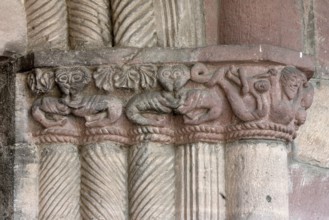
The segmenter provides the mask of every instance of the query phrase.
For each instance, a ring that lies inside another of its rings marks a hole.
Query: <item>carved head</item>
[[[59,87],[62,92],[66,95],[76,95],[83,90],[86,86],[91,80],[91,75],[90,71],[86,68],[82,67],[77,67],[73,68],[62,68],[57,70],[55,74],[55,81]]]
[[[41,94],[49,92],[53,87],[54,83],[54,75],[53,71],[49,70],[35,69],[28,77],[28,84],[32,92],[36,94]]]
[[[296,68],[292,66],[286,66],[281,72],[280,82],[282,87],[283,93],[287,96],[289,100],[291,100],[295,98],[298,92],[298,89],[303,85],[304,85],[307,80],[304,74]]]
[[[158,79],[160,83],[164,88],[166,90],[171,92],[180,90],[188,81],[190,78],[190,72],[189,68],[184,65],[174,65],[172,66],[165,66],[159,69],[158,74]]]

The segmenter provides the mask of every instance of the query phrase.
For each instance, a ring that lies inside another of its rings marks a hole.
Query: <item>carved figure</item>
[[[211,121],[217,119],[221,115],[223,106],[222,107],[223,102],[221,97],[215,90],[195,89],[190,90],[186,91],[181,96],[186,98],[180,107],[175,112],[182,114],[185,124],[196,125]]]
[[[172,112],[174,108],[175,109],[179,107],[182,99],[179,92],[183,86],[187,83],[190,78],[190,72],[188,68],[184,65],[176,65],[172,66],[165,66],[159,69],[157,78],[159,82],[162,86],[164,90],[157,92],[153,92],[140,94],[132,98],[127,105],[127,117],[132,121],[140,125],[161,126],[165,126],[165,117],[163,117],[163,114],[167,114]]]
[[[271,97],[271,105],[270,120],[276,123],[287,125],[293,121],[296,117],[296,124],[302,124],[306,115],[305,111],[312,103],[314,90],[313,92],[313,86],[308,83],[305,75],[299,70],[292,66],[284,67],[280,74],[276,71],[272,70],[271,72],[270,79],[272,88]]]
[[[59,69],[56,73],[55,80],[63,94],[61,102],[72,109],[72,114],[80,117],[84,117],[86,121],[86,126],[91,127],[95,126],[99,127],[108,125],[117,121],[122,114],[122,103],[118,99],[102,95],[86,96],[82,96],[81,93],[82,91],[91,80],[91,74],[87,68],[75,68],[71,69]]]
[[[266,79],[266,75],[262,75],[251,77],[247,77],[245,72],[243,68],[237,69],[235,67],[231,67],[228,71],[222,68],[217,70],[206,84],[207,86],[211,87],[215,85],[219,85],[225,93],[235,115],[241,120],[246,122],[251,121],[259,120],[264,118],[269,112],[269,101],[266,92],[269,91],[270,85],[269,81]]]
[[[89,127],[96,127],[105,126],[118,120],[122,113],[122,105],[119,100],[111,97],[99,95],[89,96],[83,96],[81,93],[90,81],[91,79],[91,74],[87,68],[80,67],[78,68],[70,68],[60,69],[55,72],[55,81],[62,93],[62,98],[43,97],[35,101],[32,108],[32,117],[46,128],[52,127],[69,126],[67,116],[70,114],[81,117],[84,117],[86,121],[85,125]]]

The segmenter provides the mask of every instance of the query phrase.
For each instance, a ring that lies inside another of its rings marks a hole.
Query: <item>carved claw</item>
[[[224,80],[225,72],[227,71],[223,68],[221,68],[214,72],[214,73],[210,80],[207,83],[203,84],[207,87],[212,87],[216,85],[222,83],[220,82]]]

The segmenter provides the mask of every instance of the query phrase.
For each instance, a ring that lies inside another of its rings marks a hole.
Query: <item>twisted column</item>
[[[112,142],[103,142],[105,143],[94,144],[90,144],[83,147],[81,155],[82,160],[81,177],[81,211],[82,219],[110,219],[123,220],[127,219],[128,198],[127,191],[127,149],[120,145]]]
[[[55,219],[78,220],[80,219],[80,209],[79,205],[80,201],[80,164],[78,151],[77,147],[71,144],[48,144],[41,147],[41,158],[39,178],[39,219],[42,220]]]
[[[175,175],[174,162],[175,154],[174,147],[170,145],[151,142],[145,142],[131,147],[129,155],[129,211],[131,220],[150,219],[167,220],[171,220],[175,219]]]
[[[71,48],[76,49],[82,48],[86,48],[90,49],[92,48],[112,46],[111,27],[110,8],[110,4],[109,0],[68,0],[67,4],[68,6],[69,39]]]
[[[25,0],[25,7],[27,19],[28,37],[28,44],[29,50],[56,49],[66,49],[68,45],[67,22],[67,15],[66,0],[50,0],[46,1],[42,0]]]

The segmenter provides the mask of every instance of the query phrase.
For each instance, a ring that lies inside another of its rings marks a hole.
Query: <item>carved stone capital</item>
[[[214,142],[247,139],[266,139],[292,141],[296,136],[296,132],[306,119],[306,110],[312,105],[314,89],[308,82],[313,73],[311,57],[304,56],[304,62],[293,57],[285,62],[277,55],[281,53],[297,55],[283,49],[261,45],[263,53],[253,54],[254,48],[236,47],[209,47],[192,51],[184,50],[151,49],[144,55],[134,49],[121,49],[98,52],[78,52],[72,57],[72,52],[64,55],[68,60],[54,56],[53,66],[39,67],[47,57],[47,53],[43,59],[36,54],[35,66],[26,79],[32,96],[30,121],[32,129],[33,142],[42,143],[65,142],[83,144],[108,140],[128,144],[147,141],[170,143]],[[116,59],[109,61],[105,58],[114,57],[113,53],[117,53]],[[96,53],[101,57],[97,61],[93,59]],[[156,51],[156,57],[148,57]],[[221,56],[225,53],[231,60]],[[195,57],[189,56],[189,52],[194,53]],[[180,55],[175,63],[176,54]],[[124,61],[130,55],[134,57]],[[81,65],[82,60],[86,60],[85,64]],[[90,57],[89,61],[85,56]]]

